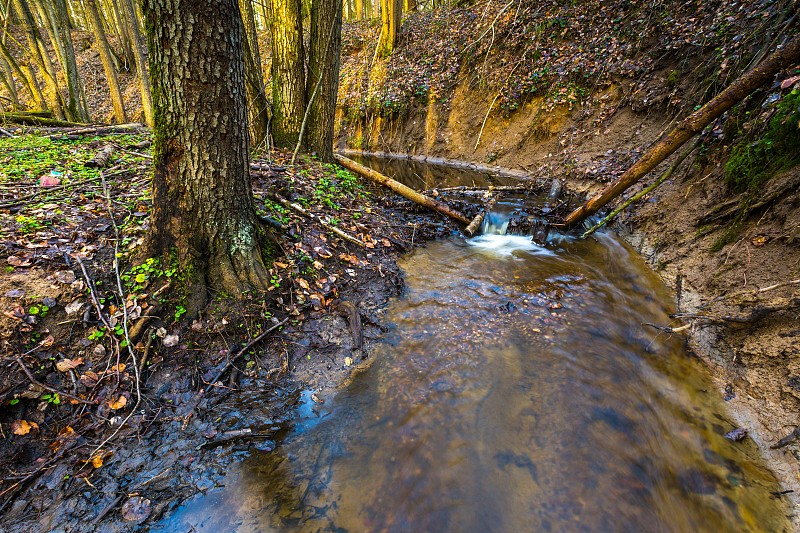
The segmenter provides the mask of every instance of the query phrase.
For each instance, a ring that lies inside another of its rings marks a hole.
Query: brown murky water
[[[642,323],[667,324],[671,301],[657,278],[632,251],[608,234],[587,242],[557,239],[546,248],[538,248],[523,237],[488,235],[467,241],[457,238],[435,242],[410,254],[402,263],[407,276],[408,294],[392,303],[386,319],[394,325],[368,369],[323,406],[307,400],[299,410],[297,426],[274,453],[255,452],[232,467],[223,485],[189,502],[154,529],[161,531],[406,531],[410,532],[565,531],[789,531],[785,507],[771,493],[780,489],[749,440],[734,444],[722,436],[733,427],[704,367],[684,352],[679,338],[668,337]]]

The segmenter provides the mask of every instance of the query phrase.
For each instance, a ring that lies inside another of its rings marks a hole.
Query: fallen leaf
[[[345,357],[344,363],[345,361],[345,366],[349,366],[348,367],[352,365],[354,361],[353,360],[351,357]]]
[[[59,372],[66,372],[75,368],[80,365],[84,362],[83,358],[72,359],[66,358],[56,363],[56,367]]]
[[[95,386],[99,380],[98,374],[90,370],[82,374],[79,379],[83,385],[87,387],[87,388],[91,388]]]
[[[30,261],[26,259],[22,259],[17,256],[10,256],[7,260],[10,266],[17,267],[26,267],[31,265]]]
[[[313,263],[313,267],[318,270],[320,270],[323,268],[323,264],[322,263],[318,261],[314,261]]]
[[[120,363],[116,365],[115,365],[110,368],[110,372],[122,372],[126,369],[126,365],[124,363]]]
[[[139,496],[133,496],[124,503],[121,510],[121,514],[126,521],[135,522],[140,522],[149,517],[152,511],[150,499],[145,499]]]
[[[163,345],[166,347],[172,347],[176,346],[179,342],[180,340],[178,335],[167,335],[163,340]]]
[[[38,424],[34,422],[29,422],[25,420],[15,420],[11,425],[12,433],[16,435],[21,436],[27,435],[30,431],[34,429],[38,429]]]
[[[65,311],[67,315],[72,315],[77,313],[83,308],[84,304],[80,299],[76,299],[65,307]]]
[[[299,286],[305,290],[309,290],[310,288],[309,284],[305,279],[301,278],[297,278],[296,280]]]
[[[103,459],[102,455],[98,454],[93,457],[91,461],[92,465],[95,469],[100,469],[103,465]]]
[[[127,398],[123,395],[121,395],[118,400],[114,401],[113,399],[108,402],[109,409],[116,410],[121,409],[127,405]]]
[[[769,237],[764,235],[759,235],[752,239],[751,243],[755,246],[759,247],[764,245],[769,239]]]

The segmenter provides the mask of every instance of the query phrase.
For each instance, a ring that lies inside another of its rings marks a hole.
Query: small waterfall
[[[506,235],[511,217],[511,213],[492,211],[487,213],[483,221],[481,229],[481,234],[486,235]]]

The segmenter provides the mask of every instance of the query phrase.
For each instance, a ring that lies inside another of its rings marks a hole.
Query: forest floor
[[[214,486],[222,479],[231,460],[249,450],[267,454],[288,429],[297,402],[324,403],[328,393],[369,361],[371,348],[383,331],[382,310],[388,299],[402,291],[403,281],[395,261],[400,253],[452,231],[450,224],[393,195],[378,193],[360,178],[339,167],[305,159],[291,167],[288,154],[273,151],[270,159],[256,158],[251,171],[258,209],[283,226],[270,270],[272,287],[265,295],[218,296],[199,317],[189,317],[170,289],[180,285],[181,273],[165,259],[144,258],[141,248],[149,225],[150,133],[64,139],[62,132],[15,131],[16,137],[0,139],[0,344],[0,517],[0,531],[90,531],[102,521],[103,531],[128,530],[134,524],[151,523],[187,497]],[[97,152],[111,145],[115,150],[104,169],[85,166]],[[280,202],[280,197],[313,213],[314,221]],[[334,226],[364,244],[360,246],[329,231]],[[230,372],[218,376],[230,362]]]

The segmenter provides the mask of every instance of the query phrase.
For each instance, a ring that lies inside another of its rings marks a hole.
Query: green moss
[[[725,167],[725,182],[736,192],[748,192],[757,193],[762,184],[779,172],[800,163],[800,90],[795,89],[778,103],[776,112],[769,122],[761,138],[755,141],[748,140],[735,146]]]

